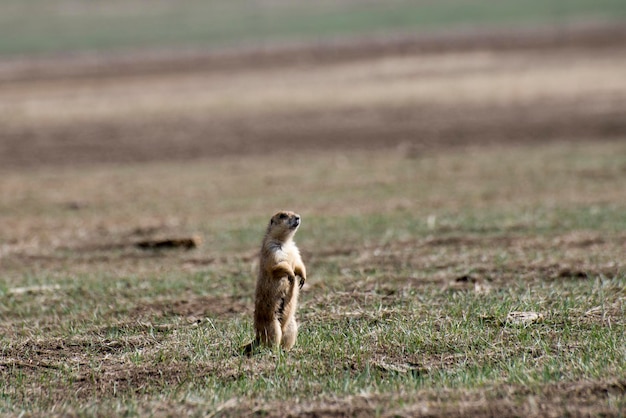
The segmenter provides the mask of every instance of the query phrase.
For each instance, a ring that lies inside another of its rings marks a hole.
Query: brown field
[[[88,57],[11,61],[0,65],[0,123],[3,128],[0,155],[0,166],[6,168],[103,162],[107,163],[197,159],[230,155],[365,149],[392,149],[401,144],[425,148],[475,144],[621,138],[626,130],[626,83],[624,79],[626,31],[623,26],[592,26],[570,29],[488,33],[468,33],[421,39],[404,38],[321,45],[313,47],[286,47],[259,51],[234,51],[210,55],[194,53],[113,56],[108,59]]]
[[[557,31],[469,33],[423,39],[403,38],[208,54],[185,52],[94,57],[84,56],[16,60],[0,64],[0,246],[2,358],[0,372],[3,411],[17,414],[21,407],[35,412],[121,414],[128,399],[136,403],[135,413],[160,415],[205,414],[282,416],[288,413],[300,416],[392,415],[425,416],[572,416],[624,414],[625,376],[566,376],[537,391],[509,381],[474,388],[424,387],[414,392],[367,391],[339,396],[314,387],[297,399],[205,398],[177,394],[202,386],[201,376],[217,376],[227,382],[270,376],[274,372],[272,356],[250,363],[223,354],[247,339],[228,325],[249,322],[252,306],[251,270],[264,222],[275,209],[288,208],[301,212],[305,220],[298,239],[312,275],[303,295],[303,332],[349,318],[374,324],[397,315],[390,299],[404,301],[412,289],[429,294],[464,292],[479,295],[566,283],[583,282],[589,278],[618,277],[607,291],[614,296],[602,309],[570,307],[578,325],[608,324],[624,333],[624,281],[626,234],[621,224],[603,224],[593,213],[620,218],[626,199],[626,27],[586,26]],[[431,373],[459,366],[459,354],[432,346],[432,354],[411,356],[382,341],[366,360],[350,356],[338,365],[357,375],[364,362],[381,373]],[[143,240],[190,236],[198,233],[204,241],[198,250],[151,251],[136,246]],[[310,363],[310,350],[301,345],[284,362]],[[504,327],[499,343],[483,359],[498,356],[513,339]],[[242,341],[211,340],[215,328],[224,327]],[[193,348],[195,333],[206,333],[202,354]],[[549,324],[568,322],[555,314],[545,319]],[[484,316],[486,328],[499,320]],[[374,304],[380,308],[372,313],[363,307]]]

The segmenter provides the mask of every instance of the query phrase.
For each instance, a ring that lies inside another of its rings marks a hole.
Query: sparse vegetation
[[[371,414],[463,413],[604,413],[616,416],[624,407],[626,279],[623,262],[625,213],[621,208],[626,150],[621,142],[579,145],[478,149],[406,159],[400,153],[356,154],[344,160],[331,188],[320,174],[335,164],[325,156],[297,158],[272,175],[277,200],[254,205],[268,190],[253,192],[255,182],[267,175],[259,161],[226,160],[210,163],[162,164],[133,168],[100,168],[54,171],[53,181],[65,186],[53,191],[42,184],[41,174],[5,174],[0,182],[5,200],[1,211],[7,234],[3,240],[2,339],[2,411],[115,413],[194,414],[238,414],[248,411],[264,414],[350,411]],[[296,204],[303,207],[304,222],[299,241],[311,270],[310,284],[305,287],[300,317],[302,326],[298,344],[290,354],[265,352],[251,359],[232,355],[252,337],[251,316],[254,276],[251,271],[266,211]],[[194,251],[143,251],[130,245],[137,237],[170,235],[174,232],[199,232],[207,239],[204,246]],[[541,312],[543,321],[522,326],[505,322],[510,311]],[[280,191],[292,178],[296,166],[299,192]],[[141,178],[148,180],[137,200],[129,201]],[[211,191],[209,179],[220,177],[220,191]],[[393,196],[402,197],[403,204],[389,209]],[[80,210],[65,204],[81,197]],[[147,208],[132,215],[132,207]]]

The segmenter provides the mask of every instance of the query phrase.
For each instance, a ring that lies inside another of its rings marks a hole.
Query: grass
[[[625,151],[622,141],[526,147],[479,148],[409,159],[398,153],[355,153],[346,159],[320,154],[298,158],[272,173],[271,183],[262,178],[273,158],[119,167],[99,167],[4,173],[0,180],[3,197],[0,218],[7,231],[1,240],[3,285],[0,289],[0,412],[4,414],[171,415],[275,415],[308,413],[384,415],[455,414],[602,414],[617,416],[625,409],[626,271],[623,264]],[[266,220],[274,208],[290,207],[302,212],[305,221],[297,237],[311,275],[298,314],[302,326],[296,347],[289,353],[265,351],[251,359],[232,355],[252,337],[253,263]],[[141,237],[180,235],[199,232],[206,242],[198,250],[147,252],[131,246]],[[544,315],[539,322],[517,325],[506,321],[511,311],[534,311]],[[299,187],[297,195],[281,186],[294,177]],[[220,177],[219,186],[211,187],[211,180]]]
[[[341,36],[456,27],[460,26],[550,24],[590,18],[595,19],[624,19],[626,10],[621,0],[527,1],[522,3],[511,0],[502,1],[476,0],[470,2],[446,1],[416,1],[396,0],[384,3],[343,1],[337,2],[324,1],[313,4],[281,1],[272,2],[216,1],[209,2],[193,0],[175,4],[163,1],[151,2],[148,8],[145,1],[110,1],[102,4],[77,0],[63,0],[52,3],[39,0],[4,0],[0,5],[0,55],[24,54],[154,47],[175,47],[186,45],[220,46],[256,42],[283,40],[307,40]]]

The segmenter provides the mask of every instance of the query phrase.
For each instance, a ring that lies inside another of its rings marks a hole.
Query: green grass
[[[9,368],[8,379],[0,390],[4,393],[3,411],[44,411],[54,407],[72,407],[77,402],[67,398],[59,404],[58,390],[85,373],[99,376],[109,361],[102,358],[102,348],[113,345],[109,356],[123,358],[129,373],[137,373],[135,387],[124,387],[115,397],[113,384],[92,398],[92,402],[106,402],[95,411],[106,414],[116,397],[126,412],[145,406],[145,399],[159,399],[172,406],[189,399],[196,399],[210,411],[232,398],[239,399],[244,408],[251,399],[262,399],[266,402],[287,401],[356,395],[364,392],[390,396],[425,390],[449,389],[468,390],[472,388],[524,387],[528,393],[540,395],[545,385],[567,382],[620,379],[626,372],[624,341],[625,334],[623,297],[626,286],[626,276],[619,275],[611,278],[594,277],[583,282],[542,284],[516,283],[487,295],[442,290],[439,286],[405,287],[399,297],[390,300],[385,292],[369,291],[342,302],[335,316],[329,316],[326,304],[306,301],[300,313],[303,322],[298,346],[293,353],[263,353],[252,359],[233,357],[233,351],[250,339],[252,331],[247,320],[210,318],[193,328],[181,327],[164,331],[149,326],[133,325],[102,327],[99,320],[82,320],[76,325],[70,317],[92,310],[89,305],[80,305],[60,316],[61,328],[52,333],[30,334],[26,340],[14,337],[12,341],[2,340],[2,351],[39,340],[60,338],[61,344],[81,343],[81,356],[88,364],[77,366],[68,358],[63,366],[34,375]],[[535,310],[547,316],[541,323],[525,326],[506,325],[503,321],[510,310]],[[614,324],[584,316],[589,309],[620,305],[620,311],[609,314]],[[125,294],[109,288],[106,292],[89,295],[125,303]],[[32,383],[40,385],[51,394],[49,398],[32,398]],[[23,356],[41,357],[37,348],[23,351]],[[147,381],[142,379],[144,367],[157,373]],[[158,373],[175,368],[176,378]],[[193,279],[181,275],[177,280],[193,285]],[[179,318],[164,318],[163,322],[180,324]],[[73,333],[62,328],[76,326],[83,330]],[[87,296],[70,289],[68,297]],[[396,399],[383,408],[396,407]],[[147,287],[156,293],[155,282]]]
[[[233,355],[252,338],[253,261],[266,219],[254,204],[265,191],[255,185],[259,172],[251,162],[245,172],[223,169],[231,163],[144,166],[138,178],[136,168],[106,167],[55,172],[67,188],[51,196],[58,201],[58,193],[79,194],[88,200],[108,196],[105,204],[88,209],[54,213],[44,229],[39,222],[50,202],[37,173],[11,174],[0,179],[3,188],[21,178],[23,193],[35,196],[18,216],[9,208],[21,198],[13,192],[0,213],[11,232],[29,227],[42,243],[51,230],[68,241],[9,252],[16,240],[9,236],[1,243],[5,251],[0,292],[0,413],[116,415],[280,415],[287,411],[331,414],[335,411],[360,411],[368,415],[391,413],[415,415],[426,405],[434,416],[465,411],[477,415],[523,413],[537,403],[555,416],[578,413],[617,415],[625,408],[626,271],[623,262],[625,214],[620,188],[625,174],[622,143],[595,143],[588,145],[501,148],[423,157],[418,161],[385,154],[357,155],[338,170],[331,188],[324,177],[314,176],[329,161],[322,155],[307,158],[307,165],[297,163],[304,181],[299,198],[325,206],[306,216],[298,238],[310,275],[298,315],[301,326],[297,346],[288,353],[265,350],[251,358]],[[191,252],[147,252],[121,245],[137,238],[128,230],[171,213],[186,217],[186,224],[158,224],[157,234],[200,229],[205,239],[204,247]],[[221,175],[223,208],[237,201],[244,212],[206,215],[214,198],[199,180]],[[377,200],[403,196],[415,202],[392,211],[369,198],[364,190],[380,195]],[[518,325],[506,321],[512,311],[530,311],[542,314],[540,322]],[[143,185],[145,193],[133,203],[147,209],[130,219],[126,191],[136,190],[132,185]],[[432,189],[410,188],[405,178],[424,178],[438,166]],[[487,206],[481,199],[486,190],[508,190],[523,183],[512,202],[508,193],[490,194]],[[334,195],[338,192],[363,211],[351,214],[340,211],[344,203]],[[181,206],[172,205],[193,189],[198,200]],[[463,191],[442,209],[439,196]],[[120,181],[112,184],[105,173],[114,173]],[[89,232],[71,232],[77,223]],[[431,213],[437,213],[436,223],[426,221]],[[16,288],[29,286],[31,291],[15,292]],[[165,190],[172,199],[160,200]]]
[[[65,0],[53,2],[38,0],[3,0],[0,4],[0,55],[153,47],[174,47],[183,45],[218,46],[281,40],[307,40],[341,36],[470,26],[548,24],[585,19],[623,19],[626,15],[626,7],[621,0],[578,0],[574,1],[554,0],[517,2],[513,0],[497,1],[488,0],[458,1],[415,1],[397,0],[381,3],[376,2],[324,1],[316,3],[220,1],[150,2],[137,0],[127,1],[91,2],[83,0]]]

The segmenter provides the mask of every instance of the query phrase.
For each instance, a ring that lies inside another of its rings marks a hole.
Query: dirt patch
[[[48,381],[54,379],[69,380],[71,384],[71,390],[73,399],[91,400],[95,397],[113,397],[147,393],[147,388],[160,390],[166,387],[182,385],[188,381],[203,375],[216,372],[213,366],[197,366],[191,367],[186,363],[174,364],[166,364],[156,367],[137,366],[127,361],[109,358],[100,361],[100,365],[95,368],[89,362],[81,363],[71,361],[63,363],[47,363],[38,360],[22,361],[4,361],[0,366],[0,375],[9,382],[17,376],[28,376],[30,381]],[[58,385],[56,388],[47,388],[48,395],[51,402],[60,402],[67,399],[67,390]],[[33,387],[20,388],[26,394],[33,394],[38,393],[40,389]],[[68,373],[68,367],[78,372]]]
[[[0,366],[0,378],[7,382],[14,382],[7,391],[16,399],[29,397],[45,392],[47,401],[53,404],[66,402],[69,398],[92,402],[94,398],[112,398],[151,394],[169,388],[175,389],[190,384],[199,384],[205,376],[219,376],[224,381],[233,381],[265,373],[275,365],[271,358],[255,358],[254,362],[241,363],[239,358],[234,356],[228,361],[204,363],[191,362],[185,353],[177,360],[170,359],[145,362],[133,361],[133,355],[152,356],[166,345],[173,344],[168,350],[174,350],[175,343],[164,336],[156,338],[145,332],[141,335],[134,335],[113,340],[99,337],[63,340],[54,338],[28,341],[4,350]],[[25,381],[26,385],[16,383]]]
[[[136,306],[129,314],[130,318],[158,318],[174,316],[202,319],[207,317],[214,318],[220,318],[231,317],[235,315],[251,315],[251,307],[252,303],[247,299],[243,297],[233,296],[205,296],[189,295],[189,297],[184,299],[155,301]]]
[[[96,334],[88,338],[60,339],[56,338],[27,340],[9,347],[4,350],[3,360],[1,364],[5,369],[11,367],[36,369],[43,368],[63,369],[68,361],[78,365],[87,365],[93,357],[116,355],[122,355],[130,351],[145,349],[158,343],[160,340],[144,332],[140,335],[126,336],[114,339],[106,338]],[[141,330],[146,331],[148,327],[144,326]]]
[[[479,292],[488,292],[491,287],[505,286],[513,281],[541,282],[595,279],[599,277],[612,278],[622,274],[624,270],[620,255],[623,251],[626,238],[622,235],[599,235],[581,232],[575,232],[546,239],[541,237],[510,234],[502,235],[459,235],[437,236],[414,240],[395,241],[383,246],[362,247],[358,248],[342,247],[330,251],[305,253],[306,258],[313,264],[338,260],[342,266],[344,289],[348,292],[396,292],[406,288],[437,284],[451,290],[473,290]],[[604,256],[592,264],[581,262],[591,247]],[[554,254],[540,261],[533,261],[531,253]],[[369,274],[384,275],[384,281],[364,280]],[[412,270],[413,274],[397,274],[401,270]],[[496,264],[492,260],[504,258]]]
[[[626,381],[620,381],[590,381],[552,385],[545,387],[538,393],[521,386],[503,385],[497,390],[485,396],[484,392],[474,391],[441,390],[435,393],[426,390],[417,392],[409,397],[402,395],[386,395],[366,394],[301,403],[287,406],[283,403],[274,403],[253,406],[227,405],[225,410],[234,413],[254,409],[260,415],[272,417],[282,416],[315,417],[381,416],[385,417],[402,416],[433,417],[441,416],[452,417],[475,416],[480,417],[516,416],[540,417],[566,415],[576,417],[580,417],[598,414],[605,416],[619,416],[618,411],[607,404],[608,396],[623,398],[626,392]],[[385,405],[386,409],[381,415],[381,405]]]

